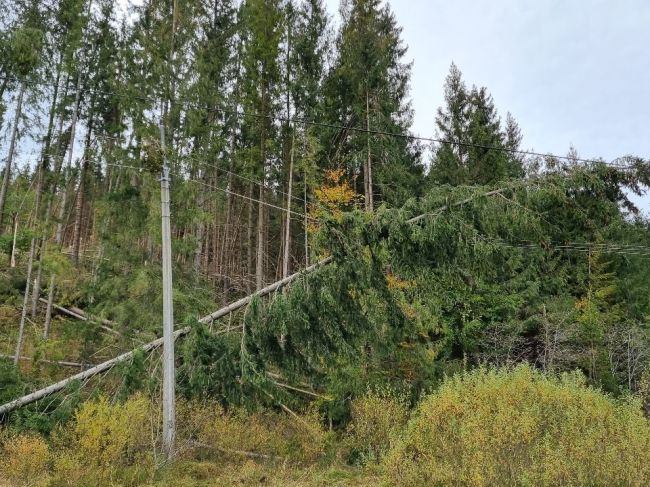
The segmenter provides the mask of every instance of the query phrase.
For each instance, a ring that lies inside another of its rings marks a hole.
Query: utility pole
[[[163,161],[161,181],[162,246],[163,296],[163,426],[163,449],[168,461],[173,460],[175,435],[175,370],[174,337],[173,305],[172,298],[172,269],[171,246],[170,203],[169,180],[169,167],[165,145],[165,134],[164,123],[162,117],[159,124],[160,132],[160,144]]]

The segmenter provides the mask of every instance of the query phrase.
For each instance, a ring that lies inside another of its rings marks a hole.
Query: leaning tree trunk
[[[3,220],[3,216],[9,184],[11,177],[11,169],[14,157],[16,145],[19,134],[18,128],[22,114],[22,109],[24,96],[26,89],[26,83],[24,80],[21,84],[17,102],[10,144],[2,185],[0,188],[0,229],[1,231]]]

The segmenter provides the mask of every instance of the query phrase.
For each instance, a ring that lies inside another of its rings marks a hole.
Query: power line
[[[240,194],[224,188],[217,187],[196,179],[188,179],[187,181],[202,185],[208,188],[215,190],[220,191],[226,194],[230,194],[234,196],[254,202],[259,204],[286,212],[287,212],[287,208],[283,208],[279,206],[266,202],[260,200],[252,197]],[[290,214],[296,215],[302,220],[306,218],[313,221],[319,221],[318,219],[308,215],[291,210],[289,210]]]
[[[445,139],[371,129],[316,121],[298,117],[288,117],[245,112],[223,108],[213,108],[201,106],[187,99],[178,98],[176,101],[170,101],[171,105],[202,110],[208,112],[214,112],[228,114],[244,118],[249,117],[289,123],[294,123],[338,130],[343,132],[347,131],[381,136],[448,145],[498,151],[525,156],[547,158],[585,164],[601,164],[620,169],[632,169],[634,165],[617,164],[613,162],[608,163],[600,159],[589,159],[566,156],[560,156],[549,153],[503,147],[492,146]],[[86,88],[81,88],[83,92],[140,100],[155,104],[158,100],[140,95],[125,94],[109,91]],[[27,84],[38,86],[54,86],[54,83],[48,83],[44,81],[26,81]],[[21,83],[19,78],[5,76],[0,78]]]
[[[244,199],[272,208],[286,212],[287,209],[252,197],[240,194],[227,189],[212,185],[200,180],[188,178],[184,180],[184,181],[201,185],[210,189],[222,192],[237,197]],[[313,221],[320,221],[319,219],[290,209],[290,213],[297,216],[302,220],[306,218]],[[138,170],[144,169],[134,166],[119,164],[106,164],[110,166],[126,168]]]

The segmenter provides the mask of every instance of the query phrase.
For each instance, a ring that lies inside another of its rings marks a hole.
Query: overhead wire
[[[218,107],[209,107],[201,106],[187,99],[179,98],[169,101],[171,105],[211,112],[215,112],[243,117],[260,118],[279,122],[294,123],[332,129],[390,137],[462,147],[469,147],[487,150],[499,151],[526,156],[564,160],[572,163],[593,164],[604,164],[610,167],[622,169],[632,169],[633,165],[625,165],[612,162],[608,163],[601,159],[590,159],[568,156],[560,156],[550,153],[545,153],[534,151],[487,145],[432,137],[428,137],[412,134],[386,131],[317,121],[299,117],[289,117],[281,115],[274,115],[246,112]],[[134,99],[151,103],[159,103],[155,98],[134,94],[119,93],[112,91],[100,90],[83,87],[80,91],[87,93],[92,93]],[[26,81],[26,84],[37,86],[56,86],[41,80]],[[18,82],[23,81],[18,78],[11,76],[0,76],[0,79]]]

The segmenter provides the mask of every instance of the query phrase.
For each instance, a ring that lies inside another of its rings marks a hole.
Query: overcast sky
[[[412,77],[412,95],[415,112],[414,133],[433,136],[435,111],[442,102],[444,80],[452,60],[459,66],[467,83],[486,86],[493,96],[500,113],[512,112],[524,132],[524,147],[564,155],[572,144],[582,157],[604,157],[607,161],[628,153],[650,158],[650,2],[646,0],[444,0],[393,0],[389,3],[403,29],[403,38],[409,47],[407,58],[414,61]],[[326,0],[331,12],[337,13],[339,0]]]

